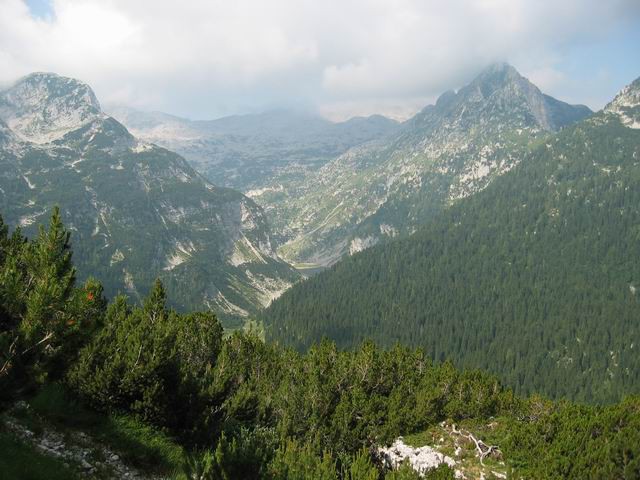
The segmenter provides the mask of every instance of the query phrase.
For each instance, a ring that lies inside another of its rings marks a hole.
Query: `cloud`
[[[419,103],[449,88],[459,86],[489,62],[508,60],[546,86],[567,83],[558,67],[558,54],[572,45],[605,36],[625,22],[638,21],[640,10],[637,0],[452,0],[323,0],[192,0],[185,2],[162,0],[51,0],[51,17],[34,16],[23,0],[0,0],[0,82],[8,82],[32,71],[53,71],[85,80],[93,86],[103,102],[118,102],[203,118],[273,106],[304,106],[350,114],[371,110],[375,105],[405,112],[420,107]]]

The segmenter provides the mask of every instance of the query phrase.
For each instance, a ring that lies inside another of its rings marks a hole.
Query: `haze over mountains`
[[[215,184],[248,192],[284,182],[288,185],[342,153],[351,147],[385,135],[397,129],[397,122],[378,115],[366,118],[354,118],[342,123],[333,123],[315,114],[283,110],[272,111],[260,114],[234,116],[208,121],[193,121],[157,112],[143,112],[123,107],[113,107],[110,113],[129,128],[135,135],[173,150],[182,155],[199,171]]]
[[[75,258],[82,277],[98,276],[104,284],[108,295],[121,291],[135,298],[145,295],[157,276],[164,280],[176,306],[183,309],[213,308],[224,318],[236,321],[263,307],[299,278],[298,274],[277,256],[271,243],[269,226],[261,208],[239,192],[214,186],[201,176],[179,155],[135,138],[124,126],[104,113],[90,87],[80,81],[45,73],[36,73],[22,79],[0,95],[0,208],[7,224],[19,226],[29,235],[33,236],[35,226],[46,221],[54,204],[61,207],[64,220],[73,233]]]
[[[330,265],[346,254],[353,253],[395,236],[411,233],[435,214],[460,199],[481,190],[495,178],[512,168],[531,145],[546,135],[592,113],[587,107],[569,105],[545,95],[508,64],[496,64],[486,69],[471,83],[457,93],[450,91],[442,95],[438,101],[399,126],[382,117],[357,118],[337,125],[314,116],[280,112],[253,116],[231,117],[210,122],[191,122],[166,115],[116,110],[115,115],[143,138],[177,150],[211,181],[239,188],[264,207],[271,219],[279,244],[279,253],[293,263]]]

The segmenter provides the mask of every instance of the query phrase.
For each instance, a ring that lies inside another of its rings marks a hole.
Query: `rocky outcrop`
[[[377,453],[384,466],[389,469],[396,469],[401,466],[404,462],[408,461],[415,471],[422,475],[426,474],[429,471],[443,464],[455,469],[456,461],[429,446],[417,447],[413,447],[405,444],[401,436],[390,446],[377,449]],[[456,472],[456,478],[463,478],[461,472]]]
[[[50,425],[42,426],[37,433],[21,423],[10,412],[4,419],[4,427],[23,442],[34,447],[37,451],[47,456],[58,459],[68,468],[77,472],[82,476],[92,478],[106,478],[136,480],[152,480],[162,478],[148,475],[124,463],[118,454],[108,447],[102,444],[83,432],[59,432]],[[29,405],[24,402],[19,402],[13,407],[12,411],[29,409]]]

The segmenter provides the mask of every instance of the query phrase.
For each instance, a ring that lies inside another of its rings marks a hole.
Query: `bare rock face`
[[[10,128],[21,138],[36,143],[47,143],[55,140],[97,118],[103,118],[107,117],[100,111],[100,105],[92,89],[86,84],[77,80],[63,77],[50,73],[33,73],[21,79],[11,88],[0,94],[0,117],[4,119]]]
[[[156,480],[157,476],[150,476],[127,464],[109,447],[100,443],[83,432],[60,432],[48,424],[38,425],[41,427],[37,433],[10,415],[19,410],[29,409],[29,405],[21,401],[14,405],[2,425],[15,436],[27,444],[32,446],[43,455],[60,460],[69,471],[74,471],[83,477],[94,478],[112,478],[136,480]]]
[[[620,122],[628,128],[636,129],[640,129],[640,77],[632,83],[624,88],[605,108],[605,112],[619,117]]]

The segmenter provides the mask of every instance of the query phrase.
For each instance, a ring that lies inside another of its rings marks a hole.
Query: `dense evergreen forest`
[[[623,127],[618,116],[604,112],[562,131],[535,149],[520,165],[478,194],[459,203],[411,237],[371,249],[336,264],[332,269],[294,287],[273,303],[263,316],[268,339],[303,351],[325,336],[335,341],[340,348],[352,348],[369,338],[385,348],[399,343],[423,348],[428,357],[439,362],[450,358],[458,368],[480,368],[493,372],[507,385],[523,395],[538,391],[556,398],[602,402],[618,401],[624,394],[640,391],[640,300],[637,292],[640,282],[640,130]]]
[[[163,286],[158,281],[142,306],[130,305],[123,296],[107,301],[97,280],[76,286],[69,235],[55,210],[48,229],[42,228],[36,238],[29,240],[0,222],[0,392],[3,409],[54,385],[64,390],[67,419],[89,408],[104,415],[127,414],[169,435],[188,451],[178,479],[414,479],[419,477],[406,465],[398,471],[385,471],[377,462],[372,447],[388,443],[398,435],[422,431],[444,420],[490,425],[485,439],[499,445],[509,471],[521,478],[640,478],[640,398],[630,398],[612,406],[586,406],[565,402],[554,403],[538,396],[518,397],[491,375],[475,370],[458,371],[449,363],[433,363],[423,351],[397,346],[384,350],[367,341],[351,351],[340,351],[334,342],[322,341],[303,354],[268,343],[251,334],[237,332],[227,337],[212,313],[179,314],[169,309]],[[453,471],[445,466],[429,472],[427,478],[452,479]]]

